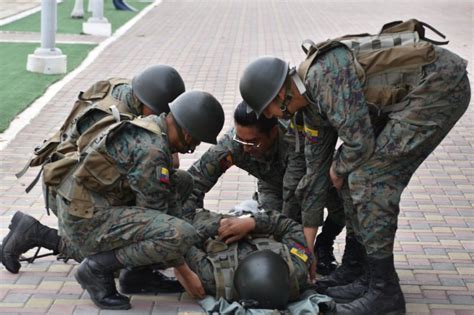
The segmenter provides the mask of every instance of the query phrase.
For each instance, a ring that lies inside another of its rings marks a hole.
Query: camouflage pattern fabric
[[[242,145],[232,140],[236,130],[232,128],[220,138],[217,144],[209,148],[187,171],[194,177],[194,190],[182,209],[186,217],[191,217],[195,209],[203,206],[204,195],[215,185],[218,180],[230,167],[234,165],[248,172],[258,179],[258,200],[263,209],[281,211],[284,203],[289,203],[284,208],[289,209],[297,207],[298,210],[292,210],[292,212],[299,212],[299,206],[292,194],[288,194],[286,200],[283,200],[283,179],[296,186],[304,172],[304,156],[300,153],[295,153],[294,143],[290,142],[292,138],[285,136],[286,129],[280,126],[278,137],[271,149],[261,159],[244,152]]]
[[[98,144],[105,143],[107,155],[117,166],[122,176],[114,191],[109,191],[102,195],[97,192],[90,192],[97,200],[92,219],[86,219],[74,216],[68,210],[68,201],[58,194],[57,200],[59,219],[60,235],[75,248],[79,248],[84,257],[103,251],[114,250],[118,259],[127,267],[157,264],[162,268],[179,265],[184,262],[183,255],[196,240],[196,232],[191,225],[176,217],[180,215],[176,193],[177,189],[191,190],[192,182],[176,184],[176,179],[192,178],[183,174],[184,171],[176,172],[172,169],[172,159],[167,136],[165,113],[158,117],[154,115],[142,118],[155,123],[160,127],[161,135],[156,134],[125,121],[116,128],[111,129],[106,136],[107,141]],[[120,204],[120,200],[134,200],[133,204]],[[81,185],[76,182],[72,185]]]
[[[365,246],[368,254],[380,259],[392,254],[399,210],[400,195],[417,168],[442,140],[466,110],[470,99],[470,88],[466,73],[466,64],[460,57],[444,49],[436,47],[438,58],[434,63],[423,67],[422,76],[418,86],[413,87],[406,97],[408,105],[404,109],[389,114],[385,125],[381,130],[379,135],[375,137],[370,114],[348,50],[341,48],[334,49],[324,55],[310,68],[306,82],[314,103],[306,107],[304,111],[307,140],[305,146],[308,171],[303,179],[301,188],[305,199],[313,200],[314,208],[303,208],[303,222],[305,226],[315,226],[319,217],[324,203],[329,182],[328,174],[335,143],[338,136],[344,141],[335,158],[336,173],[340,176],[349,176],[342,192],[345,206],[348,229],[353,230]]]
[[[232,140],[236,130],[231,129],[213,146],[200,157],[187,171],[193,175],[195,181],[193,192],[183,207],[183,216],[191,219],[195,209],[203,206],[204,195],[212,188],[227,169],[234,165],[246,171],[257,178],[258,194],[256,195],[259,203],[265,210],[276,210],[301,223],[301,207],[296,190],[298,184],[306,169],[304,158],[304,139],[302,133],[298,132],[301,146],[300,152],[295,152],[295,130],[293,126],[287,126],[280,125],[279,133],[277,141],[271,149],[265,156],[259,159],[244,152],[242,145]],[[334,222],[344,225],[344,214],[342,203],[337,194],[333,194],[327,204],[328,212]]]
[[[198,234],[198,242],[186,253],[185,258],[186,262],[189,266],[200,277],[207,294],[216,295],[216,289],[213,266],[207,258],[204,244],[207,239],[217,236],[219,225],[221,219],[230,216],[211,212],[206,210],[203,210],[196,213],[192,223]],[[272,236],[275,240],[284,244],[290,249],[294,247],[295,243],[306,247],[302,226],[295,221],[286,217],[275,211],[268,211],[270,212],[256,214],[254,217],[256,224],[255,230],[250,235],[250,237],[254,236],[259,237],[268,237]],[[295,255],[291,255],[300,288],[304,288],[307,280],[309,265],[300,258]],[[238,248],[238,260],[240,261],[256,250],[253,245],[243,239],[239,241]]]

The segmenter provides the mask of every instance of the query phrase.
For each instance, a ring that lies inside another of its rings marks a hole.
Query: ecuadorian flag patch
[[[319,142],[319,131],[315,129],[312,129],[305,125],[304,128],[304,133],[306,138],[311,142],[315,143]]]
[[[163,167],[161,168],[160,177],[160,182],[167,184],[169,184],[170,180],[169,177],[169,170],[167,168]]]

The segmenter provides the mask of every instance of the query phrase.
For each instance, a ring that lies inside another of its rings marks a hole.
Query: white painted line
[[[104,49],[119,38],[137,22],[141,18],[153,8],[160,4],[162,0],[157,0],[145,8],[133,18],[121,27],[110,37],[105,40],[89,53],[85,60],[74,70],[68,74],[61,80],[50,86],[45,93],[34,102],[13,120],[10,125],[0,136],[0,150],[3,150],[14,137],[35,117],[36,117],[43,107],[68,83],[91,64],[100,54]]]
[[[5,18],[0,20],[0,26],[10,23],[25,17],[35,13],[41,10],[41,5],[40,3],[37,7],[29,9],[19,13]]]
[[[42,39],[27,39],[23,40],[19,39],[18,40],[12,39],[0,39],[1,44],[2,43],[40,43]],[[83,41],[65,40],[56,40],[55,43],[58,44],[82,44],[97,45],[101,42],[87,41]]]

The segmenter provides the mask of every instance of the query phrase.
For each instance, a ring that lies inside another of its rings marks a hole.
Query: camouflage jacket
[[[286,217],[278,212],[274,211],[256,213],[254,217],[256,224],[254,231],[247,237],[260,238],[271,237],[276,241],[285,244],[290,250],[295,247],[299,249],[307,247],[301,225],[295,221]],[[199,210],[194,217],[192,224],[198,232],[199,238],[194,246],[205,250],[205,243],[209,238],[214,239],[217,237],[221,219],[234,217],[230,215],[216,213],[206,210]],[[239,261],[246,257],[250,253],[255,251],[255,248],[248,242],[244,239],[239,241],[238,252]],[[301,264],[302,258],[295,255],[292,259],[296,260],[300,266],[305,264]],[[311,257],[303,263],[310,263]]]
[[[227,169],[234,165],[246,171],[258,179],[259,194],[266,194],[271,195],[269,199],[276,199],[280,201],[281,207],[274,210],[274,202],[270,205],[262,203],[263,209],[281,211],[286,212],[295,212],[300,213],[300,206],[295,197],[294,193],[299,181],[305,172],[305,167],[303,150],[301,147],[299,152],[295,152],[295,136],[292,127],[287,130],[286,126],[280,125],[278,137],[272,148],[262,158],[256,158],[245,152],[240,144],[232,140],[236,129],[231,129],[219,139],[218,143],[207,150],[187,171],[194,177],[194,190],[183,206],[183,213],[185,217],[191,216],[195,209],[203,206],[204,195],[212,188]]]
[[[102,136],[98,137],[90,146],[89,152],[71,177],[73,182],[66,180],[59,188],[58,193],[73,203],[74,199],[75,186],[82,186],[95,207],[122,206],[135,206],[158,210],[174,216],[180,216],[180,209],[177,209],[176,197],[171,189],[170,176],[173,171],[172,162],[172,156],[167,135],[167,128],[165,120],[166,114],[158,116],[152,115],[132,121],[125,121],[115,125]],[[156,133],[140,126],[140,123],[159,127],[160,133]],[[115,178],[115,172],[119,173],[118,179],[113,181],[109,178]],[[102,165],[98,165],[96,161],[103,161]],[[78,205],[82,202],[78,199]]]
[[[302,211],[303,225],[307,227],[315,227],[317,219],[323,211],[330,182],[329,172],[338,136],[342,142],[334,158],[335,171],[338,176],[345,177],[369,159],[374,151],[376,135],[373,131],[379,129],[373,122],[378,120],[378,115],[370,110],[364,94],[364,87],[360,81],[353,60],[353,56],[348,49],[340,47],[331,50],[319,57],[315,63],[310,67],[305,80],[305,84],[312,102],[302,110],[304,116],[305,146],[305,154],[307,171],[297,187],[298,197],[302,203]],[[437,61],[419,69],[419,81],[410,87],[406,99],[412,98],[412,101],[408,100],[411,110],[402,111],[409,116],[397,118],[409,121],[414,125],[435,125],[442,126],[442,121],[433,121],[428,117],[420,116],[418,107],[423,107],[426,113],[431,105],[436,110],[434,101],[449,92],[452,87],[458,83],[465,74],[465,64],[462,59],[446,50],[435,46],[435,50],[438,56]]]

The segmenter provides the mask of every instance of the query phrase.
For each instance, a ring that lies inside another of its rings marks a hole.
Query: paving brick
[[[19,181],[14,175],[14,170],[21,168],[35,145],[56,131],[64,118],[77,93],[99,79],[112,76],[131,77],[144,68],[158,62],[171,64],[179,70],[186,82],[187,88],[202,88],[212,93],[223,103],[226,116],[225,129],[231,126],[233,106],[239,101],[238,80],[247,63],[257,56],[267,54],[276,55],[297,64],[303,59],[299,45],[303,38],[325,39],[346,33],[375,32],[387,21],[410,12],[418,12],[422,18],[447,34],[450,40],[449,48],[468,59],[472,57],[473,46],[469,32],[459,32],[459,29],[471,29],[472,1],[458,1],[454,7],[449,0],[428,0],[389,2],[372,0],[362,1],[270,1],[265,0],[191,1],[163,1],[146,15],[132,28],[106,48],[91,64],[62,88],[40,112],[0,153],[0,238],[7,234],[10,218],[17,210],[26,211],[50,226],[56,226],[55,217],[45,217],[40,184],[26,196],[23,189],[35,175],[36,170],[31,170]],[[474,107],[472,103],[467,113],[413,176],[401,199],[400,227],[395,246],[397,267],[404,290],[410,302],[407,306],[407,314],[433,314],[460,315],[473,314],[470,299],[474,290],[474,270],[473,266],[474,240]],[[64,264],[50,259],[39,260],[33,264],[23,264],[21,273],[13,276],[4,270],[0,271],[0,300],[14,294],[34,295],[34,300],[55,301],[45,308],[46,302],[36,302],[37,307],[14,304],[0,304],[0,313],[100,314],[98,310],[72,277],[76,265]],[[206,196],[205,205],[214,211],[226,212],[237,202],[251,197],[256,187],[256,180],[243,171],[233,166]],[[132,296],[133,309],[122,313],[172,314],[201,312],[197,304],[184,296],[174,295]],[[200,146],[193,155],[182,155],[182,168],[186,170],[209,146]],[[336,244],[336,256],[340,259],[345,244],[342,236]],[[469,72],[473,73],[473,60],[469,60]],[[24,34],[17,38],[27,38]]]

